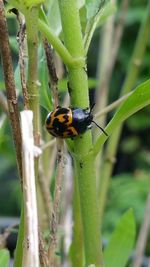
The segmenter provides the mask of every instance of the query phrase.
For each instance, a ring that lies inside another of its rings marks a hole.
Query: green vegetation
[[[5,190],[0,190],[0,203],[4,203],[9,192],[11,202],[0,205],[1,211],[0,216],[17,216],[21,213],[16,249],[14,255],[14,267],[39,266],[44,267],[53,266],[60,266],[71,263],[72,267],[105,267],[120,267],[131,266],[135,267],[138,261],[143,259],[147,246],[148,233],[143,233],[146,237],[143,243],[143,254],[138,253],[138,241],[136,242],[136,227],[138,240],[143,218],[148,219],[144,213],[144,208],[148,206],[150,162],[149,143],[150,84],[149,71],[150,1],[139,1],[135,4],[125,0],[120,1],[90,0],[81,1],[67,0],[29,0],[23,1],[11,0],[3,7],[3,0],[0,0],[0,24],[4,25],[0,30],[0,51],[2,58],[2,69],[4,74],[0,81],[1,88],[0,97],[0,134],[1,186],[7,180]],[[96,102],[94,107],[95,121],[105,129],[107,136],[97,128],[93,127],[82,135],[69,139],[54,138],[46,132],[44,124],[47,113],[59,106],[88,109],[91,105]],[[0,266],[8,266],[9,254],[4,245],[0,251]],[[12,63],[9,51],[7,29],[5,22],[4,8],[6,13],[10,37],[10,47],[13,52]],[[66,246],[66,234],[65,226],[69,219],[68,234],[71,230],[69,237],[69,246]],[[33,132],[30,123],[31,118],[27,110],[33,110]],[[23,121],[22,111],[26,111],[27,121]],[[72,219],[67,213],[72,210]],[[8,113],[10,119],[11,131],[8,120]],[[63,223],[63,232],[59,227]],[[135,257],[131,259],[134,249]],[[28,136],[23,137],[26,131]],[[108,104],[114,103],[113,107]],[[38,252],[38,241],[40,248]]]

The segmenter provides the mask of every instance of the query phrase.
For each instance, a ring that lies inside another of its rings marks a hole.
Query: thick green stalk
[[[132,90],[136,82],[139,72],[140,68],[139,68],[141,64],[148,40],[150,32],[150,0],[147,7],[147,11],[141,25],[132,56],[129,66],[126,78],[124,82],[121,94],[123,95],[127,93]],[[122,126],[121,126],[115,130],[113,134],[110,138],[107,145],[105,156],[105,161],[103,165],[102,175],[99,192],[99,203],[101,203],[100,207],[100,211],[101,221],[106,201],[107,194],[109,186],[109,182],[113,167],[115,161],[115,157],[120,137],[122,129]],[[96,146],[98,147],[99,146],[98,141],[97,140]]]
[[[28,10],[25,10],[24,15],[25,15],[26,25],[27,38],[28,54],[28,72],[27,87],[29,99],[29,107],[33,112],[33,124],[34,142],[36,146],[39,146],[40,142],[40,123],[39,102],[39,92],[38,71],[38,24],[39,6],[35,6]],[[38,182],[38,169],[39,161],[38,157],[36,158],[35,159],[35,174],[36,180],[38,207],[38,211],[39,223],[42,227],[44,221],[42,215],[44,214],[43,210],[44,210],[43,200],[39,183]]]
[[[93,264],[97,267],[103,267],[102,254],[102,249],[100,243],[99,217],[97,212],[98,208],[97,203],[96,184],[96,180],[94,168],[94,159],[92,155],[90,156],[88,160],[84,161],[82,159],[84,155],[88,153],[92,147],[92,140],[91,133],[90,131],[82,136],[78,137],[74,140],[74,152],[75,156],[74,159],[77,170],[77,174],[79,190],[80,201],[81,207],[81,214],[83,226],[84,245],[85,251],[85,258],[86,266]],[[79,16],[79,12],[77,8],[77,2],[73,0],[59,0],[59,4],[61,16],[64,39],[65,44],[70,54],[75,58],[84,58],[85,53],[84,52],[81,29],[80,21]],[[85,59],[84,64],[81,66],[68,67],[71,102],[73,107],[78,107],[85,108],[89,106],[87,75],[85,70],[86,66]]]
[[[81,217],[80,198],[79,199],[78,183],[76,173],[74,176],[74,186],[73,205],[73,222],[74,220],[73,229],[73,238],[71,246],[70,255],[72,266],[73,267],[79,266],[83,266],[84,255],[83,246],[83,234]],[[74,170],[74,174],[76,171],[77,170]]]
[[[27,86],[29,97],[29,106],[30,108],[33,112],[33,124],[34,136],[35,144],[39,146],[39,127],[40,129],[39,120],[39,99],[38,70],[38,26],[37,28],[38,22],[38,17],[39,9],[36,7],[34,7],[28,11],[27,10],[25,14],[26,24],[27,37],[28,53],[28,75]]]

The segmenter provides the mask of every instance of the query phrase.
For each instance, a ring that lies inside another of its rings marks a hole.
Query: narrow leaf
[[[111,123],[115,124],[119,122],[123,121],[133,114],[139,110],[143,108],[147,105],[150,104],[150,80],[147,80],[147,81],[139,85],[133,92],[126,100],[121,106],[117,112],[116,113],[111,122]]]
[[[85,53],[87,54],[90,43],[95,30],[98,25],[100,26],[101,25],[106,21],[106,19],[116,11],[116,5],[113,5],[115,4],[109,2],[96,13],[95,16],[91,17],[88,21],[85,30],[84,41]]]
[[[147,80],[147,81],[139,85],[133,92],[124,102],[117,111],[114,116],[105,129],[105,130],[109,136],[117,127],[119,127],[122,122],[135,113],[146,106],[150,104],[150,80]],[[95,143],[93,151],[95,155],[97,155],[101,147],[106,140],[108,138],[104,135],[101,135]]]
[[[96,0],[86,0],[87,17],[87,19],[89,19],[95,16],[96,14],[104,3],[106,1]]]
[[[8,267],[10,258],[9,251],[7,249],[3,249],[1,250],[0,251],[0,267]]]
[[[59,36],[60,32],[61,34],[62,28],[60,14],[59,9],[58,0],[51,0],[50,2],[49,0],[48,11],[47,18],[52,31],[54,32],[56,36]]]
[[[105,267],[125,267],[126,264],[131,254],[134,243],[135,237],[135,222],[132,209],[130,209],[123,215],[118,225],[112,235],[109,243],[104,252],[104,257]]]

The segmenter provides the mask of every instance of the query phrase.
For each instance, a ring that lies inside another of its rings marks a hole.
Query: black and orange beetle
[[[52,135],[56,137],[65,138],[70,138],[75,137],[84,133],[89,129],[91,129],[92,123],[92,122],[96,124],[96,126],[100,128],[106,136],[108,134],[98,125],[93,121],[93,118],[92,109],[88,110],[89,109],[73,108],[58,107],[53,111],[52,111],[47,115],[46,122],[45,121],[47,131]]]

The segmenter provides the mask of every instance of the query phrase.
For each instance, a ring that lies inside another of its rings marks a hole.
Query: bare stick
[[[59,214],[60,202],[62,186],[63,167],[63,141],[62,139],[58,139],[57,142],[57,148],[58,152],[57,157],[58,157],[57,162],[58,160],[57,172],[55,188],[55,192],[54,199],[52,215],[51,220],[51,225],[50,244],[48,254],[49,256],[50,266],[55,266],[55,252],[57,245],[57,233],[59,221]]]
[[[2,59],[4,75],[6,90],[7,94],[7,98],[9,114],[13,135],[17,157],[18,164],[19,170],[20,178],[22,178],[22,156],[21,151],[22,147],[21,134],[20,124],[19,117],[17,99],[16,95],[14,78],[12,60],[9,43],[7,25],[5,15],[3,0],[0,0],[0,50]]]
[[[134,262],[133,267],[141,267],[142,265],[142,260],[143,258],[146,245],[149,233],[150,225],[150,192],[147,199],[147,201],[145,211],[143,222],[141,226],[141,227],[138,238],[136,248],[135,258]]]
[[[40,265],[42,267],[49,267],[48,257],[47,252],[45,249],[45,244],[42,237],[40,230],[39,231],[39,251]]]
[[[0,91],[0,105],[3,111],[8,114],[8,109],[7,100],[4,94],[2,94],[4,93]]]
[[[44,43],[44,47],[46,56],[47,64],[49,75],[51,87],[53,95],[54,101],[54,108],[56,108],[59,104],[58,90],[57,85],[58,80],[54,64],[53,55],[53,51],[51,47],[45,38],[43,42]]]
[[[55,265],[55,252],[57,245],[57,233],[59,221],[59,207],[61,195],[62,182],[63,170],[63,147],[64,143],[62,139],[57,138],[57,163],[58,163],[57,167],[57,171],[55,187],[54,201],[53,206],[53,210],[51,215],[50,230],[51,231],[50,238],[50,244],[48,252],[49,262],[50,260],[50,266],[54,267]],[[59,104],[59,98],[57,84],[58,80],[54,64],[53,57],[53,52],[51,47],[48,43],[46,39],[44,41],[44,45],[47,62],[48,69],[51,86],[53,95],[54,103],[54,108],[56,108]]]
[[[25,220],[25,234],[24,247],[23,260],[22,267],[39,267],[39,250],[38,243],[39,245],[38,238],[38,225],[37,206],[35,182],[34,159],[34,144],[33,131],[33,127],[32,123],[33,115],[32,111],[27,110],[29,111],[22,111],[21,114],[22,139],[23,145],[22,149],[23,155],[23,194],[24,198]]]

